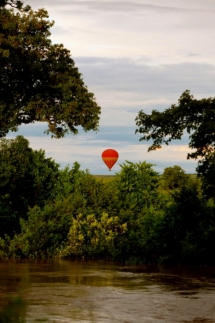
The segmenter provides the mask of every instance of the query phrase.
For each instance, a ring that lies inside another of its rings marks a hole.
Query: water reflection
[[[155,323],[160,322],[170,323],[179,322],[208,323],[215,322],[215,289],[214,268],[171,267],[167,266],[125,266],[101,262],[88,262],[66,261],[31,262],[0,262],[0,301],[2,305],[8,295],[21,295],[27,302],[27,322],[60,322],[111,323],[118,322],[122,323],[151,322]]]

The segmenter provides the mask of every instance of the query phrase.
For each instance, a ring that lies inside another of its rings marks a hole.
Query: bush
[[[59,180],[56,186],[56,190],[57,194],[56,199],[62,199],[66,198],[70,201],[70,205],[73,215],[76,216],[80,213],[87,215],[93,213],[100,217],[103,212],[108,212],[109,214],[113,214],[117,208],[118,202],[116,194],[116,186],[112,183],[104,183],[101,181],[97,181],[87,170],[85,171],[80,170],[80,166],[77,162],[73,165],[72,169],[66,168],[60,172]]]
[[[173,190],[173,189],[177,189],[186,184],[187,178],[188,180],[188,175],[186,175],[185,171],[179,166],[175,166],[166,168],[165,167],[162,177],[165,190],[166,189]]]
[[[11,242],[10,249],[10,253],[16,256],[25,257],[51,257],[59,255],[60,251],[65,247],[72,217],[70,209],[70,203],[66,200],[61,201],[57,201],[56,203],[47,205],[42,209],[36,206],[29,211],[28,218],[27,220],[21,219],[20,223],[21,225],[21,233],[15,236]]]
[[[9,140],[5,139],[0,139],[0,219],[1,223],[0,230],[0,236],[2,237],[6,234],[12,236],[16,233],[20,232],[19,220],[21,217],[26,219],[29,207],[33,207],[37,205],[42,207],[49,200],[53,199],[55,184],[58,179],[59,170],[58,169],[59,165],[49,158],[45,158],[45,154],[43,150],[35,151],[30,148],[28,140],[21,136],[17,136],[16,139]]]
[[[111,215],[114,213],[114,204],[116,204],[116,196],[114,186],[98,182],[88,171],[84,172],[79,169],[80,165],[76,162],[71,170],[67,168],[59,172],[59,180],[56,185],[55,198],[52,202],[47,201],[44,207],[36,206],[29,210],[27,219],[20,219],[21,230],[20,234],[16,234],[11,242],[10,249],[10,254],[23,257],[46,257],[59,256],[61,252],[65,247],[68,239],[68,233],[76,218],[81,213],[84,221],[87,221],[87,217],[93,212],[96,220],[98,222],[103,212],[109,211]]]
[[[116,251],[119,240],[122,239],[127,230],[127,223],[120,224],[120,218],[116,216],[110,217],[107,213],[103,213],[100,219],[96,219],[95,215],[89,215],[83,218],[83,217],[80,213],[77,218],[73,218],[72,221],[71,226],[68,237],[69,242],[68,245],[62,253],[62,256],[67,256],[90,258],[115,258]]]
[[[156,205],[158,201],[158,193],[157,189],[159,184],[159,174],[152,169],[153,165],[145,162],[134,163],[127,161],[121,166],[120,172],[116,174],[115,184],[116,183],[118,201],[121,209],[128,209],[132,210],[136,213],[142,213],[143,209],[147,208],[151,205]]]
[[[187,186],[183,186],[173,194],[173,202],[164,209],[164,214],[157,226],[155,236],[158,243],[158,262],[182,264],[207,264],[215,262],[215,253],[212,247],[215,241],[214,239],[215,225],[215,210],[214,206],[209,204],[203,197],[197,180],[189,180]]]

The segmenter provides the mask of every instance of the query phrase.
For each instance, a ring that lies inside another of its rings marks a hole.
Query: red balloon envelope
[[[107,166],[109,169],[110,171],[111,169],[118,159],[119,156],[117,151],[113,149],[108,149],[104,151],[103,150],[102,157],[102,158],[104,162]]]

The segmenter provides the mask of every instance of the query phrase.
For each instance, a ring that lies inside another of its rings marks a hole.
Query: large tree
[[[34,12],[29,6],[24,7],[22,2],[14,0],[0,0],[0,137],[4,137],[10,130],[16,131],[19,125],[26,123],[32,123],[36,121],[44,121],[48,123],[48,128],[47,132],[51,132],[53,136],[59,138],[64,136],[68,132],[75,134],[78,132],[78,126],[82,126],[85,131],[91,130],[97,130],[99,119],[100,109],[95,100],[94,94],[89,92],[68,50],[61,44],[52,44],[50,37],[50,29],[55,22],[48,20],[48,14],[46,10],[42,9]]]
[[[199,159],[197,170],[198,175],[202,177],[203,187],[207,196],[215,196],[214,174],[215,166],[215,98],[209,98],[198,100],[193,97],[187,89],[179,98],[177,106],[174,104],[163,112],[159,112],[154,109],[151,114],[147,114],[142,111],[140,111],[136,119],[136,124],[138,128],[135,133],[139,133],[143,136],[139,140],[152,140],[152,143],[148,150],[149,151],[161,148],[163,143],[168,145],[173,139],[181,139],[186,129],[190,138],[189,147],[195,150],[188,154],[187,158]]]
[[[141,109],[136,119],[136,124],[139,128],[135,131],[142,135],[141,140],[152,140],[153,142],[148,150],[155,150],[161,147],[163,143],[168,145],[172,140],[181,138],[185,130],[190,134],[189,139],[190,137],[189,147],[196,150],[193,152],[188,154],[188,158],[197,158],[202,157],[206,158],[207,155],[214,151],[215,145],[215,98],[210,98],[198,100],[193,97],[187,89],[181,96],[178,101],[178,105],[173,105],[163,112],[159,112],[154,109],[150,115],[145,113]]]

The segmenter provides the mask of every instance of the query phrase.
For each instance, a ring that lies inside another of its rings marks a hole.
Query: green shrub
[[[53,199],[55,184],[58,179],[59,170],[58,169],[59,165],[49,158],[45,158],[45,152],[41,150],[35,151],[29,147],[29,141],[22,136],[18,136],[14,139],[0,139],[0,219],[1,223],[0,230],[0,236],[2,237],[6,234],[12,236],[16,233],[20,232],[19,220],[21,217],[26,219],[29,207],[33,207],[37,205],[42,207],[49,200]]]
[[[68,234],[72,217],[70,209],[70,203],[66,200],[58,201],[52,204],[48,204],[42,209],[37,206],[33,208],[29,211],[29,215],[27,220],[21,219],[20,223],[21,225],[21,233],[14,236],[13,240],[11,241],[10,250],[11,253],[16,256],[27,257],[48,257],[57,256],[66,244]]]
[[[107,213],[103,213],[100,219],[96,219],[95,215],[88,215],[84,217],[80,214],[75,218],[72,219],[71,227],[69,232],[68,239],[68,245],[62,253],[62,256],[67,256],[90,258],[102,257],[103,258],[113,258],[115,254],[115,250],[119,239],[123,239],[123,237],[127,230],[127,224],[125,223],[121,224],[119,217],[115,216],[110,217]]]
[[[179,166],[172,166],[174,167],[169,167],[165,168],[162,176],[163,184],[165,189],[174,190],[172,189],[177,189],[186,184],[186,183],[188,179],[188,175],[186,175],[185,171]]]
[[[215,262],[215,252],[212,246],[215,242],[214,234],[215,230],[215,210],[214,206],[209,204],[204,198],[200,189],[198,181],[194,180],[188,181],[187,186],[183,186],[173,194],[173,202],[164,209],[164,214],[160,222],[156,228],[157,233],[155,235],[158,242],[158,262],[165,262],[181,264],[207,264]]]
[[[134,163],[127,161],[121,166],[120,172],[116,174],[115,181],[116,184],[118,201],[121,209],[128,209],[132,210],[136,213],[140,213],[145,208],[147,208],[151,205],[156,205],[158,201],[158,196],[159,174],[152,169],[153,165],[145,162]]]
[[[76,217],[81,213],[84,220],[94,210],[95,218],[99,220],[103,212],[110,211],[110,215],[114,213],[114,205],[117,201],[114,186],[110,183],[105,184],[97,181],[94,177],[90,175],[88,171],[84,172],[79,169],[80,165],[76,162],[72,169],[67,168],[60,172],[59,181],[56,185],[56,198],[51,202],[49,202],[43,207],[36,206],[29,210],[27,219],[20,219],[21,230],[20,234],[16,234],[11,242],[10,249],[10,254],[23,257],[46,257],[59,256],[62,250],[66,245],[71,224],[75,221]]]

